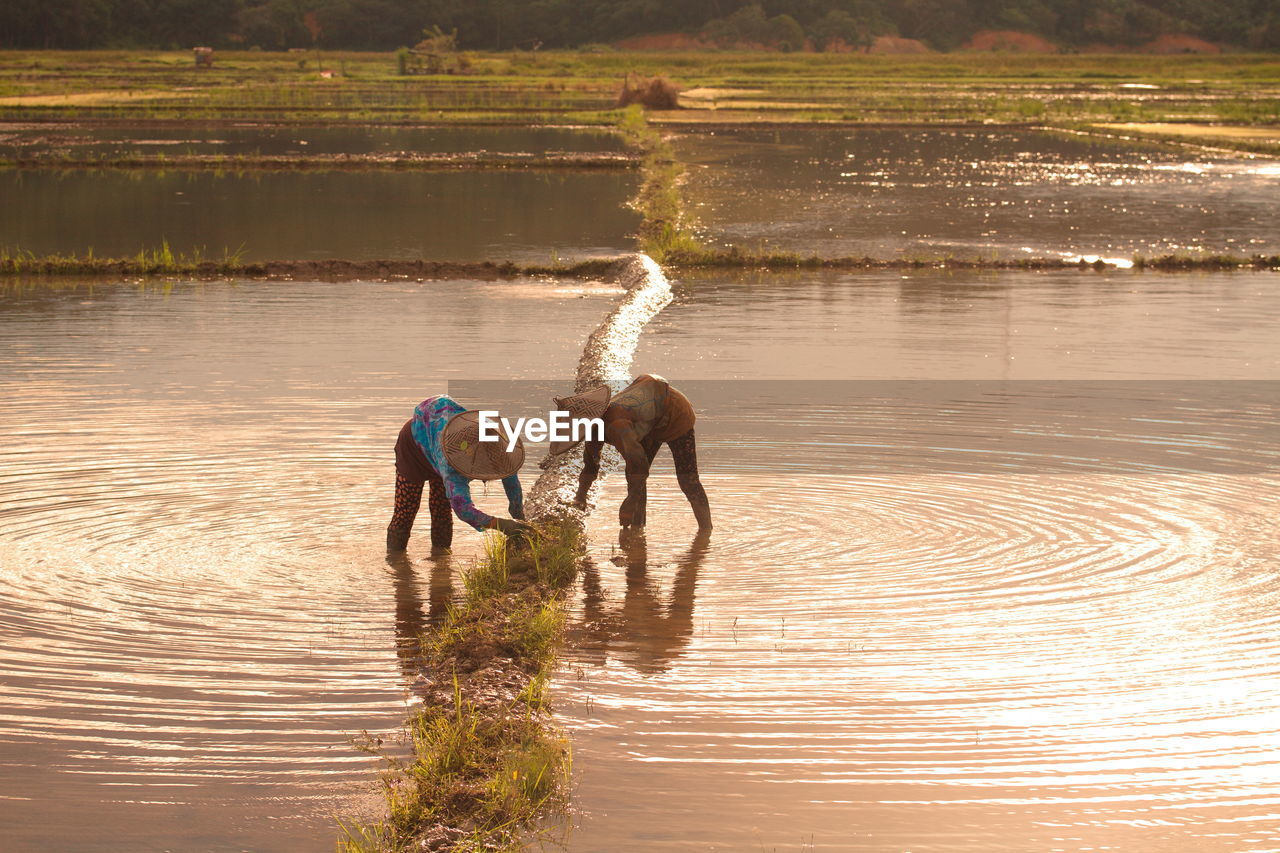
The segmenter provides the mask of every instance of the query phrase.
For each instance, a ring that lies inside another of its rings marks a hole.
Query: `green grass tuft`
[[[394,853],[422,849],[426,839],[448,838],[448,850],[522,850],[525,836],[545,818],[566,805],[571,769],[571,749],[565,737],[553,727],[547,714],[546,689],[565,626],[561,598],[575,578],[581,551],[577,527],[554,523],[542,526],[525,546],[511,547],[502,536],[489,536],[484,554],[465,574],[462,600],[423,642],[424,671],[434,683],[426,701],[405,724],[411,755],[406,759],[395,758],[367,738],[356,746],[384,760],[382,788],[386,817],[371,825],[339,821],[338,849],[344,853]],[[499,684],[521,683],[519,689],[495,698],[493,674]],[[472,679],[489,686],[475,694]]]
[[[641,153],[643,183],[632,205],[643,215],[638,235],[639,249],[660,263],[675,255],[692,255],[704,249],[688,227],[679,187],[685,169],[676,159],[670,144],[659,131],[646,121],[643,108],[633,104],[624,111],[617,127],[629,144]]]

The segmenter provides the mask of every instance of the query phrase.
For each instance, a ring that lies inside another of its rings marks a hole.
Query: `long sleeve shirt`
[[[444,454],[441,437],[448,420],[466,409],[446,395],[428,397],[416,407],[411,425],[414,440],[420,447],[431,465],[443,479],[446,495],[453,511],[457,517],[477,530],[485,530],[494,518],[476,507],[472,501],[469,480],[450,466]],[[517,473],[501,480],[509,503],[509,510],[513,518],[522,519],[524,515],[522,490]]]
[[[612,398],[602,417],[605,425],[606,437],[628,431],[638,440],[647,440],[651,442],[667,442],[682,436],[694,427],[696,419],[694,411],[687,397],[672,387],[663,377],[651,374],[643,374],[636,377],[631,384]]]

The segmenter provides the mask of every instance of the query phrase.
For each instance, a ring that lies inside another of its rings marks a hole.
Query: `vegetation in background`
[[[384,761],[382,786],[387,816],[372,825],[342,823],[339,850],[348,853],[387,853],[414,850],[492,851],[521,849],[524,834],[566,802],[571,764],[569,742],[552,726],[547,709],[546,689],[564,628],[562,597],[575,578],[581,553],[578,528],[567,522],[544,525],[525,549],[510,551],[503,537],[489,537],[485,556],[463,575],[465,594],[440,625],[422,637],[423,673],[427,680],[422,704],[405,725],[411,752],[407,758],[398,758],[369,738],[357,745]]]
[[[533,3],[508,0],[8,0],[0,6],[0,47],[76,48],[141,46],[171,48],[197,46],[260,48],[390,49],[415,43],[426,25],[457,30],[461,48],[499,50],[573,46],[614,41],[633,36],[674,31],[704,35],[712,41],[765,44],[781,49],[833,46],[859,47],[881,33],[919,39],[938,49],[953,49],[981,30],[1017,30],[1069,45],[1135,45],[1168,34],[1186,34],[1256,49],[1280,49],[1280,10],[1273,0],[965,0],[691,0],[681,3],[656,3],[651,0],[542,0]]]
[[[1273,123],[1280,121],[1280,56],[1240,55],[1198,56],[957,54],[909,56],[820,53],[575,53],[561,52],[474,54],[469,74],[400,75],[396,54],[324,53],[324,61],[342,72],[323,77],[313,55],[220,52],[212,68],[196,69],[190,53],[85,52],[0,52],[0,119],[15,121],[129,122],[194,121],[345,123],[614,125],[619,118],[615,105],[625,80],[664,78],[685,91],[678,98],[684,109],[651,116],[651,121],[696,123],[773,122],[922,123],[1204,122]]]
[[[467,54],[458,50],[456,30],[446,33],[437,25],[424,30],[421,40],[411,49],[403,49],[397,53],[399,74],[444,74],[467,73],[472,69],[472,58]]]

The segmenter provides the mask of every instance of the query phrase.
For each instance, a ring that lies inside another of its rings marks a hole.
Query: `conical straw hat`
[[[485,481],[505,478],[517,472],[524,462],[525,454],[522,442],[518,438],[512,452],[506,450],[510,437],[506,429],[499,423],[497,430],[500,436],[498,441],[479,441],[479,411],[467,410],[451,417],[441,435],[442,447],[447,463],[466,478]]]
[[[553,403],[556,409],[568,411],[573,419],[602,417],[608,406],[612,390],[605,384],[589,391],[567,397],[553,397]],[[549,449],[552,455],[559,455],[575,447],[581,441],[551,441]]]

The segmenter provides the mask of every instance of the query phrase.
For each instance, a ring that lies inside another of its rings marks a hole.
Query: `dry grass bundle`
[[[648,109],[670,110],[680,108],[678,101],[679,87],[664,76],[646,77],[629,73],[625,79],[617,100],[617,107],[624,107],[634,104],[639,104]]]

